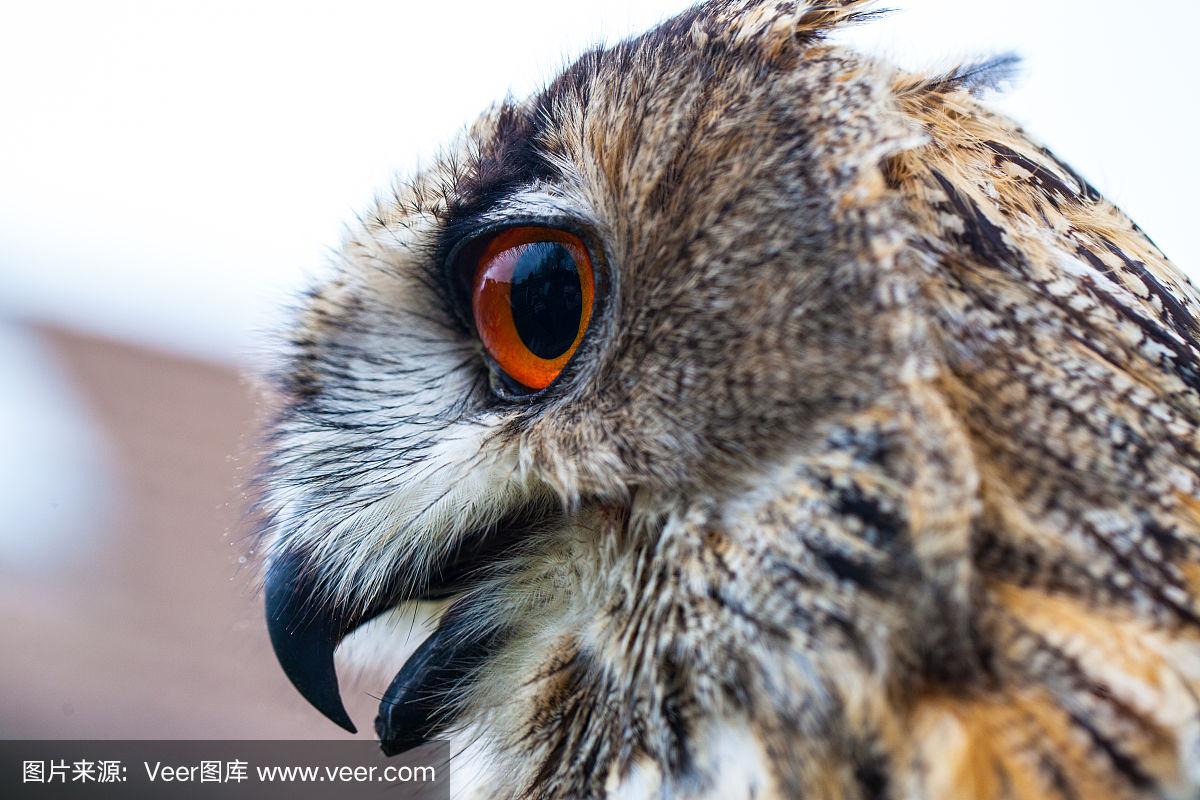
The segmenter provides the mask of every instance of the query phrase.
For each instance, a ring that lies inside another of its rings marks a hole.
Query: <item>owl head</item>
[[[1006,601],[989,595],[994,576],[1025,568],[1028,586],[1057,577],[1100,594],[1120,565],[1088,570],[1089,548],[1061,532],[1100,507],[1111,530],[1151,523],[1182,535],[1144,465],[1170,466],[1186,495],[1191,473],[1161,444],[1163,425],[1194,425],[1194,338],[1192,292],[1129,222],[1067,167],[972,97],[986,69],[917,76],[826,42],[827,33],[870,13],[858,0],[823,3],[713,0],[632,39],[584,55],[535,96],[494,105],[424,171],[398,180],[356,223],[337,254],[335,274],[307,294],[276,376],[284,404],[272,428],[262,476],[268,624],[280,662],[300,693],[337,724],[353,729],[339,697],[332,652],[351,631],[392,608],[424,599],[445,602],[437,628],[395,677],[375,726],[388,753],[458,730],[482,747],[513,794],[580,796],[642,780],[719,792],[731,751],[771,766],[752,779],[786,793],[819,785],[870,788],[907,756],[902,693],[1003,684],[1023,666],[1007,659]],[[1148,418],[1112,381],[1136,373],[1151,399],[1178,392],[1175,423]],[[1122,424],[1146,445],[1141,471],[1111,439]],[[1166,615],[1174,606],[1152,597],[1138,602]]]

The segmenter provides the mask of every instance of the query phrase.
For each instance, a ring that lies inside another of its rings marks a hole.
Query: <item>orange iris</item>
[[[525,225],[500,231],[484,248],[473,277],[471,299],[475,325],[484,346],[499,367],[516,382],[532,390],[544,389],[555,380],[576,350],[590,322],[594,297],[594,279],[587,248],[577,236],[562,230]]]

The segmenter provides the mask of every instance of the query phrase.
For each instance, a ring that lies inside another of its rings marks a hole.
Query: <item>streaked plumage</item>
[[[278,652],[298,687],[335,718],[340,709],[328,659],[337,638],[378,612],[414,598],[451,598],[439,629],[405,668],[384,705],[380,731],[391,750],[449,731],[485,766],[478,797],[767,797],[1002,798],[1195,797],[1200,786],[1200,373],[1196,291],[1135,225],[1062,162],[970,94],[981,73],[918,76],[823,42],[825,32],[869,13],[866,3],[717,2],[688,11],[642,37],[585,55],[537,97],[495,106],[431,168],[394,186],[345,241],[336,278],[312,291],[279,376],[286,405],[275,424],[263,477],[270,616]],[[516,401],[497,398],[478,343],[443,275],[454,245],[480,230],[530,219],[580,228],[604,278],[592,324],[567,370],[546,392]]]

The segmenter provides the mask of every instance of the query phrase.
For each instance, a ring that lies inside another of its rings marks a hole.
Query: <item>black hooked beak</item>
[[[334,652],[339,643],[354,630],[378,616],[396,603],[395,599],[385,600],[365,608],[354,610],[330,606],[321,602],[315,575],[303,553],[291,552],[278,556],[268,571],[265,587],[267,627],[276,657],[288,678],[303,697],[326,717],[350,733],[357,732],[341,700],[334,663]]]
[[[477,668],[482,665],[501,639],[502,631],[492,626],[476,626],[469,610],[483,599],[459,600],[445,613],[438,627],[410,657],[391,683],[380,704],[375,729],[385,756],[393,756],[418,746],[432,738],[446,725],[454,721],[447,716],[453,711],[455,696]]]
[[[320,713],[352,734],[357,732],[341,700],[333,655],[340,642],[356,629],[405,601],[446,599],[470,587],[487,568],[501,562],[521,540],[520,534],[548,516],[535,506],[518,510],[496,525],[473,536],[432,573],[422,591],[415,592],[398,576],[412,573],[398,568],[388,587],[370,604],[347,608],[330,602],[306,553],[287,550],[274,558],[264,582],[267,626],[276,657],[293,685]],[[385,694],[376,725],[385,752],[391,755],[421,744],[450,720],[441,712],[453,704],[451,695],[498,642],[498,631],[472,628],[463,623],[465,605],[488,602],[478,595],[465,597],[445,612],[439,626],[408,660]]]

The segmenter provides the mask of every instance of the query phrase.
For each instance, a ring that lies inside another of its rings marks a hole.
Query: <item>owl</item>
[[[423,172],[396,181],[347,233],[332,275],[306,295],[275,377],[283,401],[269,432],[260,482],[267,624],[281,666],[302,695],[335,723],[354,729],[340,700],[332,653],[347,635],[386,612],[418,602],[437,602],[437,626],[399,671],[382,700],[374,729],[388,755],[446,736],[476,768],[472,796],[499,798],[902,798],[950,800],[1200,797],[1200,296],[1135,224],[1057,157],[976,97],[997,65],[965,66],[942,75],[916,74],[830,43],[827,34],[875,13],[864,1],[711,0],[613,47],[588,52],[533,97],[497,103]]]

